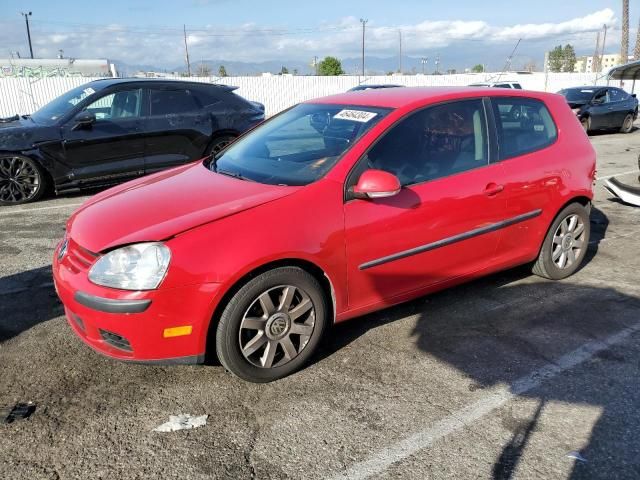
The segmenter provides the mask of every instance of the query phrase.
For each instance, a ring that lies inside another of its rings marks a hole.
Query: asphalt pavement
[[[640,478],[640,210],[612,200],[598,181],[592,218],[592,236],[586,263],[573,277],[557,283],[532,276],[526,268],[514,269],[342,324],[332,329],[310,366],[288,378],[262,386],[235,379],[219,366],[146,366],[121,363],[100,356],[81,343],[68,328],[51,282],[50,260],[67,218],[86,196],[54,198],[26,206],[0,208],[0,409],[31,400],[37,408],[28,419],[0,425],[0,479],[251,479],[435,478],[524,479]],[[598,153],[598,178],[615,175],[622,181],[637,185],[640,130],[629,134],[601,134],[590,137]],[[210,415],[205,427],[168,433],[151,431],[174,414]]]

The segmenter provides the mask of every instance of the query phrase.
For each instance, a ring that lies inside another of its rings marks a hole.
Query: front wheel
[[[620,130],[621,133],[629,133],[632,131],[633,127],[633,114],[630,113],[626,115]]]
[[[46,175],[44,171],[40,165],[29,157],[14,154],[8,155],[0,156],[0,205],[17,205],[35,201],[42,197],[47,188]]]
[[[262,383],[272,381],[288,375],[302,367],[315,351],[327,323],[327,311],[326,300],[322,287],[314,277],[303,269],[295,267],[281,267],[264,273],[247,282],[231,299],[222,313],[216,332],[216,347],[218,356],[223,366],[233,374],[245,380]]]
[[[215,138],[208,147],[206,154],[215,156],[219,153],[231,143],[235,140],[236,137],[231,135],[226,135]]]
[[[590,118],[588,117],[586,117],[581,119],[581,124],[583,128],[584,132],[588,134],[591,128],[590,123]]]
[[[560,212],[549,229],[544,241],[538,257],[533,267],[533,273],[542,277],[555,280],[564,279],[575,272],[585,257],[589,242],[590,234],[590,224],[589,215],[586,208],[580,204],[574,202]]]

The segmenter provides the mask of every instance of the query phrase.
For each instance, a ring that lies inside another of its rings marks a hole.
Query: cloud
[[[592,33],[601,29],[603,24],[618,26],[614,11],[608,8],[576,18],[555,23],[525,24],[498,26],[481,20],[421,21],[412,24],[389,26],[374,18],[366,26],[366,55],[389,56],[397,54],[399,31],[403,32],[403,52],[409,55],[419,55],[448,48],[482,50],[490,62],[494,47],[513,45],[517,39],[523,38],[523,48],[535,44],[542,55],[544,49],[557,43],[574,43],[577,47],[591,48],[596,37]],[[210,25],[205,27],[187,29],[190,56],[194,61],[214,59],[254,62],[268,60],[307,60],[314,56],[334,55],[343,58],[360,56],[362,29],[357,17],[344,17],[331,22],[323,22],[311,27],[282,27],[258,25],[254,23],[223,27]],[[117,59],[132,64],[149,64],[170,67],[182,65],[184,57],[184,40],[181,25],[173,27],[127,26],[116,24],[100,26],[66,26],[34,22],[32,32],[35,54],[40,57],[54,57],[61,47],[67,55],[78,58],[100,58]],[[4,46],[6,52],[20,50],[24,54],[27,50],[23,28],[19,22],[0,22],[0,45]]]

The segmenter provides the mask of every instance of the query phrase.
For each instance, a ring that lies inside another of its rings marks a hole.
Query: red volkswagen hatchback
[[[536,274],[556,280],[574,273],[585,255],[589,239],[589,213],[596,154],[562,96],[524,91],[463,88],[440,89],[388,89],[350,93],[314,100],[291,108],[254,129],[215,157],[139,179],[94,196],[72,215],[53,262],[54,280],[72,329],[89,345],[100,352],[126,361],[196,363],[214,351],[227,369],[245,380],[263,382],[280,378],[300,368],[313,355],[326,326],[496,271],[531,262]]]

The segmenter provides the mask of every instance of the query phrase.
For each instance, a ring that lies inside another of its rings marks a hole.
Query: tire
[[[18,205],[36,201],[40,199],[47,191],[49,187],[48,175],[44,169],[34,160],[28,157],[18,154],[0,155],[0,205]]]
[[[206,155],[215,155],[221,151],[227,146],[235,140],[236,136],[230,135],[225,135],[214,138],[208,147],[207,146]]]
[[[563,279],[574,273],[583,261],[589,244],[590,232],[590,223],[588,211],[585,207],[577,203],[572,203],[562,210],[556,217],[548,231],[540,251],[538,258],[534,264],[532,270],[534,274],[548,279],[557,280]],[[576,221],[575,227],[573,223],[574,217]]]
[[[311,274],[298,267],[281,267],[263,273],[244,284],[233,296],[224,309],[217,327],[216,336],[216,351],[221,364],[234,375],[250,382],[265,383],[287,376],[300,369],[314,353],[327,325],[327,300],[321,285]]]
[[[621,127],[620,130],[621,133],[630,133],[633,129],[633,124],[634,118],[633,114],[629,113],[625,116],[625,118]]]
[[[588,134],[590,130],[590,119],[589,117],[585,117],[580,120],[580,121],[583,128],[586,134],[587,133]]]

